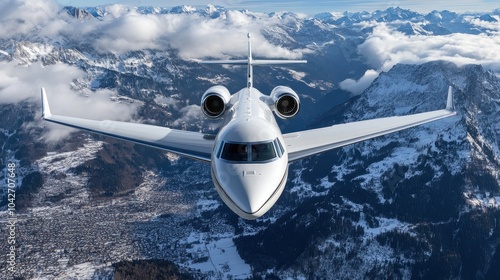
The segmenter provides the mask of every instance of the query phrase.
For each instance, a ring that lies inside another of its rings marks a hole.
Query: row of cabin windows
[[[237,162],[260,162],[269,161],[274,159],[278,157],[282,157],[284,153],[284,149],[278,139],[276,139],[270,142],[260,143],[226,143],[222,142],[217,156],[225,160]]]

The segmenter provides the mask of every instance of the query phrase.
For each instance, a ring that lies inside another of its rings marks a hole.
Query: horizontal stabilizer
[[[199,60],[198,63],[207,64],[228,64],[243,65],[247,65],[247,86],[252,88],[253,84],[253,65],[273,65],[284,64],[305,63],[308,61],[304,60],[270,59],[254,60],[252,57],[251,41],[251,37],[250,33],[247,34],[248,42],[248,55],[247,59],[239,60]]]
[[[211,60],[205,61],[207,60],[198,61],[199,63],[204,64],[231,64],[244,65],[248,64],[248,60],[244,59],[246,60]]]
[[[253,65],[269,65],[288,64],[303,63],[307,63],[307,60],[252,60],[251,63]],[[211,60],[209,61],[199,61],[199,63],[206,64],[231,64],[242,65],[246,65],[250,62],[247,60]]]
[[[307,63],[307,60],[253,60],[252,63],[254,65],[269,65],[284,64],[288,64],[303,63]]]

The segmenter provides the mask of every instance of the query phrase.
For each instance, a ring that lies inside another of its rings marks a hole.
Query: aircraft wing
[[[51,114],[47,97],[44,88],[41,89],[42,103],[42,117],[47,121],[100,134],[160,149],[205,162],[210,162],[215,136],[196,132],[185,131],[150,125],[106,120],[102,121],[98,121],[78,118],[55,115]]]
[[[453,98],[451,86],[448,93],[447,105],[446,109],[433,111],[412,115],[391,117],[374,119],[335,125],[327,127],[285,134],[283,136],[288,152],[289,162],[301,159],[308,156],[335,148],[340,147],[401,130],[429,122],[455,115],[453,104]]]

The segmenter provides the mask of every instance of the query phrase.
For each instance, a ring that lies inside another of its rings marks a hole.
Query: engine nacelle
[[[226,110],[226,104],[231,100],[231,95],[226,87],[220,85],[216,85],[209,88],[203,95],[201,100],[201,104],[202,110],[205,115],[210,118],[217,118],[221,116]]]
[[[276,86],[272,91],[270,95],[274,103],[274,111],[280,118],[285,119],[290,118],[294,116],[298,113],[300,105],[300,100],[298,95],[295,91],[288,87],[284,86]]]

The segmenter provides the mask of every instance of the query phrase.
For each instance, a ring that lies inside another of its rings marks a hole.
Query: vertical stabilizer
[[[253,63],[252,59],[251,40],[251,34],[249,33],[247,33],[248,43],[248,59],[247,82],[247,87],[250,88],[253,86]]]

